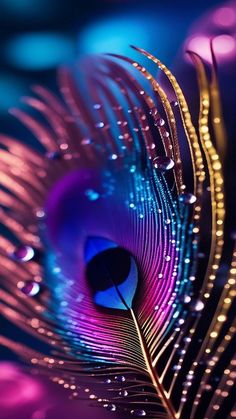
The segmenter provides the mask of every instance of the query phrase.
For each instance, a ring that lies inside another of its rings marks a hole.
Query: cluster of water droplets
[[[35,251],[31,246],[25,245],[18,245],[11,254],[11,257],[16,261],[22,263],[26,263],[34,259],[35,255]],[[20,282],[19,289],[26,295],[32,297],[38,295],[41,289],[41,285],[36,281],[32,279],[28,279],[30,280],[24,282]]]
[[[126,379],[125,376],[121,375],[118,375],[113,378],[107,378],[104,380],[105,384],[111,384],[112,382],[121,383],[125,383]],[[138,417],[143,417],[147,414],[145,410],[141,409],[133,409],[128,412],[133,416]],[[118,410],[118,408],[120,407],[113,403],[108,403],[108,402],[103,404],[103,407],[110,411],[114,412]],[[120,397],[127,397],[129,396],[129,392],[125,389],[123,390],[121,389],[120,388],[118,393]],[[127,410],[125,408],[125,410],[127,414]]]

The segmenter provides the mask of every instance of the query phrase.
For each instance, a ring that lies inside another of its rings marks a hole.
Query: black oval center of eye
[[[131,258],[129,253],[127,250],[117,247],[100,252],[89,261],[86,271],[87,278],[93,292],[102,291],[106,290],[112,286],[121,284],[126,280],[129,274],[131,265]]]

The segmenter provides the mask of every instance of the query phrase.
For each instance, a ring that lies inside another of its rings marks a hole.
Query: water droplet
[[[103,128],[105,124],[103,122],[99,122],[95,124],[95,127],[98,128]]]
[[[165,125],[165,120],[161,118],[157,119],[157,121],[155,123],[155,125],[161,127]]]
[[[36,208],[34,212],[36,217],[41,219],[45,217],[45,212],[43,208]]]
[[[171,257],[170,256],[166,256],[165,259],[166,261],[170,261],[171,259]]]
[[[111,383],[111,379],[108,378],[107,380],[106,378],[104,382],[107,384],[110,384]]]
[[[128,395],[128,391],[126,390],[122,391],[120,391],[119,394],[121,396],[127,397]]]
[[[180,195],[180,201],[184,202],[186,204],[191,204],[195,203],[197,199],[196,196],[191,193],[185,193]]]
[[[163,137],[168,138],[170,135],[171,134],[167,131],[166,131],[163,133]]]
[[[91,189],[89,189],[85,191],[85,194],[90,201],[96,201],[99,197],[100,196],[99,193]]]
[[[157,115],[157,108],[153,107],[155,108],[150,109],[149,114],[153,116]]]
[[[118,158],[117,154],[113,154],[115,153],[111,154],[112,155],[108,158],[111,160],[116,160]]]
[[[101,109],[101,104],[94,104],[94,106],[93,106],[95,110],[97,110]]]
[[[26,262],[32,260],[35,254],[34,250],[32,247],[25,245],[21,245],[17,247],[12,254],[13,258],[17,260],[22,262]]]
[[[184,303],[188,304],[191,300],[191,297],[187,295],[184,297]]]
[[[196,311],[202,311],[204,307],[204,303],[200,300],[195,303],[195,307],[194,307]]]
[[[116,406],[117,405],[113,404],[108,403],[110,404],[105,404],[104,406],[107,410],[112,411],[116,411]]]
[[[30,280],[25,283],[21,289],[22,292],[26,295],[31,296],[35,296],[39,293],[40,289],[40,285],[36,281]]]
[[[118,382],[125,382],[125,377],[121,375],[122,376],[115,376],[115,380]]]
[[[179,365],[174,365],[173,368],[173,370],[177,371],[181,369],[181,366]]]
[[[146,416],[146,412],[142,409],[135,409],[131,411],[131,413],[133,416],[140,417]]]
[[[171,105],[172,107],[176,107],[180,105],[179,104],[178,101],[171,101]]]
[[[155,168],[161,171],[166,171],[172,169],[174,166],[174,161],[170,158],[166,156],[157,156],[157,157],[153,159],[153,163]]]

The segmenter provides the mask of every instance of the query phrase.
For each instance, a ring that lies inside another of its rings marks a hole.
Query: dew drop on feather
[[[99,122],[95,124],[95,127],[98,128],[103,128],[105,126],[104,122]]]
[[[24,245],[20,245],[13,251],[12,255],[15,260],[22,262],[26,262],[32,260],[35,254],[34,249],[30,246]]]
[[[153,159],[153,163],[155,168],[160,171],[167,171],[173,168],[174,166],[174,161],[170,158],[166,156],[157,156],[157,157]]]
[[[125,380],[126,380],[124,376],[120,375],[122,376],[115,376],[115,381],[120,382],[125,382]]]
[[[111,383],[111,379],[108,378],[107,380],[106,378],[104,382],[107,384],[110,384]]]
[[[105,406],[108,411],[113,411],[111,412],[116,411],[116,405],[114,404],[106,404],[108,405],[104,405],[104,408]]]
[[[165,125],[165,123],[164,119],[160,118],[156,120],[158,121],[155,122],[155,125],[161,127]]]
[[[122,391],[120,391],[119,394],[121,396],[127,397],[128,395],[128,391],[126,390]]]
[[[180,201],[186,204],[191,204],[195,203],[197,199],[195,195],[191,193],[185,193],[180,196]]]
[[[131,414],[134,416],[138,417],[142,417],[146,416],[146,414],[145,410],[141,409],[135,409],[131,411]]]
[[[22,292],[26,295],[32,297],[37,295],[40,291],[40,286],[36,281],[30,280],[25,283],[21,289]]]

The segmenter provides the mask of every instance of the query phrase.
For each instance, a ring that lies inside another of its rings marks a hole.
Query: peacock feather
[[[173,74],[155,57],[143,50],[134,48],[164,73],[169,86],[166,90],[146,68],[126,57],[115,55],[106,55],[87,59],[83,66],[83,81],[79,92],[75,79],[67,68],[59,71],[60,99],[41,86],[34,86],[34,96],[23,99],[38,115],[37,118],[19,109],[10,110],[35,136],[35,147],[5,135],[0,136],[1,207],[0,222],[5,226],[0,239],[0,313],[32,337],[29,345],[1,335],[0,342],[37,367],[48,372],[53,381],[69,389],[74,397],[88,397],[94,404],[123,415],[154,418],[209,419],[236,415],[233,396],[236,362],[233,349],[236,327],[233,311],[235,304],[236,251],[232,250],[231,268],[226,269],[223,257],[225,212],[223,170],[226,148],[214,54],[210,81],[200,57],[189,51],[197,72],[200,96],[199,124],[196,130],[183,93]]]

